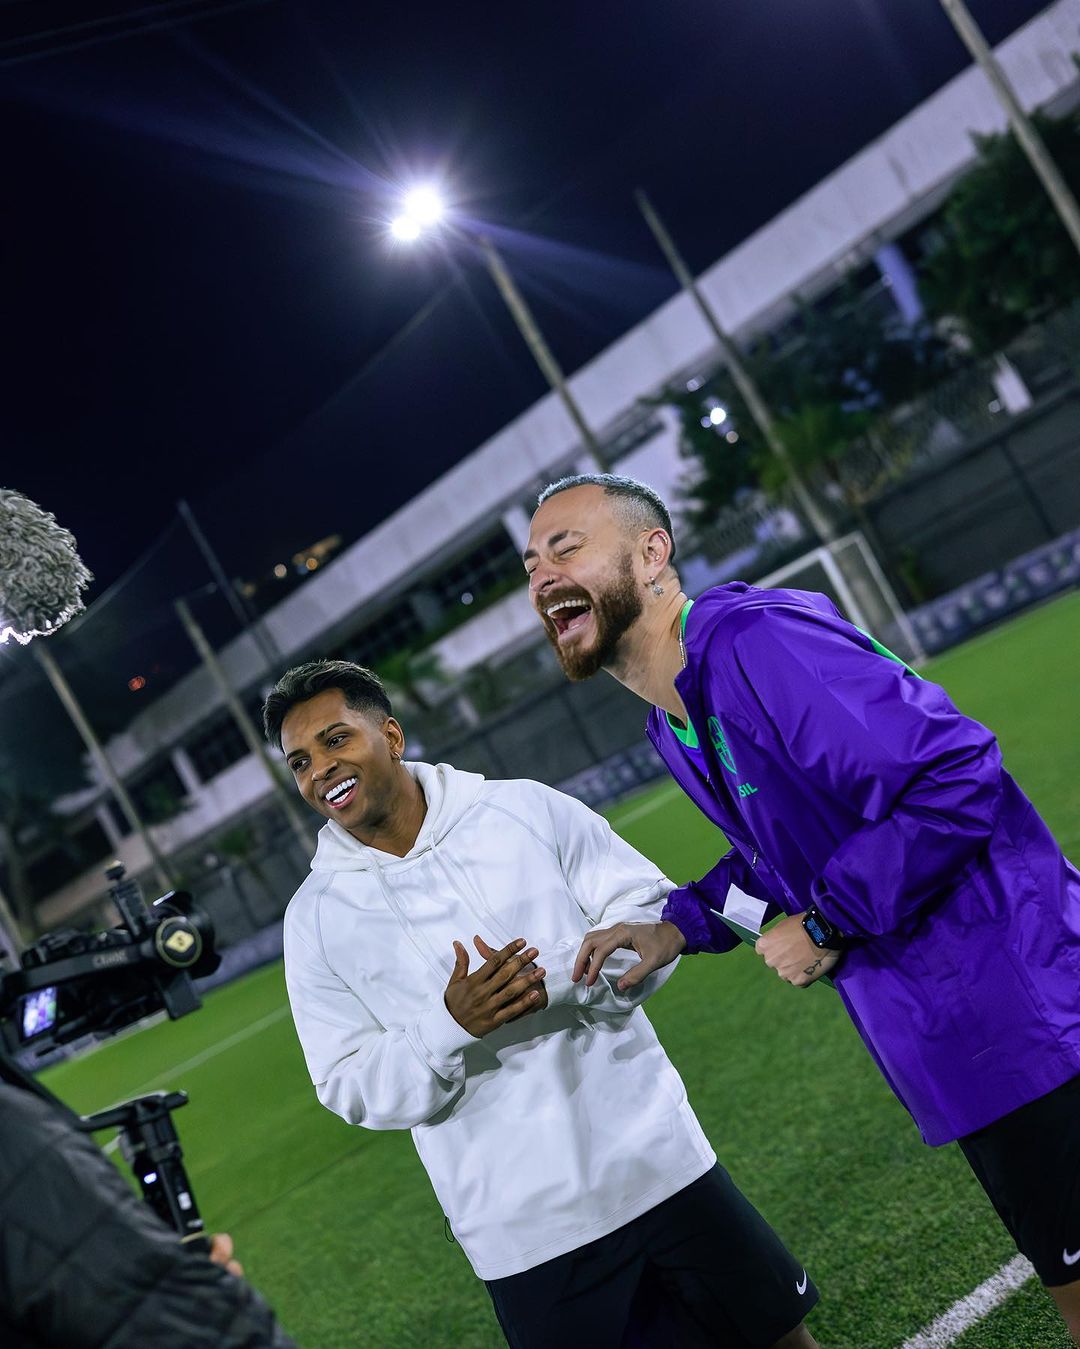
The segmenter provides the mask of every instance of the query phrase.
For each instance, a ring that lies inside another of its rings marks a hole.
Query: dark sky
[[[144,0],[8,0],[0,6],[0,96],[5,127],[3,240],[3,484],[27,492],[75,532],[100,589],[131,565],[173,518],[176,498],[189,498],[233,573],[249,575],[329,532],[358,537],[543,393],[545,386],[469,249],[405,253],[388,245],[384,226],[404,183],[441,175],[464,215],[492,226],[566,369],[571,371],[663,301],[674,289],[629,195],[640,182],[666,214],[694,268],[701,269],[963,68],[968,58],[934,0],[759,0],[743,6],[704,0],[431,5],[277,0],[241,5],[204,0],[156,5],[159,30],[114,40],[126,24],[94,27],[94,18],[148,9]],[[1036,0],[970,0],[993,42],[1044,7]],[[434,312],[380,357],[387,341],[435,296]]]

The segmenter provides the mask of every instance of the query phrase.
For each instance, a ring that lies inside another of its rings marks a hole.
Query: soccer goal
[[[862,533],[855,530],[839,539],[818,547],[757,581],[755,585],[763,588],[784,587],[818,591],[827,594],[851,622],[875,638],[909,664],[917,666],[925,661],[926,654],[894,591]]]

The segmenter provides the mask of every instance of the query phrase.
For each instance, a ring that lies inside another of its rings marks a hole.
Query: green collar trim
[[[665,713],[668,726],[679,741],[688,748],[696,750],[700,748],[699,738],[694,727],[689,721],[685,727],[678,724],[669,714]],[[684,640],[688,615],[693,604],[693,600],[687,600],[682,609],[680,617],[681,629]]]

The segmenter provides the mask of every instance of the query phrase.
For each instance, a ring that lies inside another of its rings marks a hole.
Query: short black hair
[[[277,748],[281,748],[282,722],[293,707],[329,689],[340,689],[347,706],[359,712],[393,716],[392,705],[383,683],[371,669],[349,661],[322,659],[310,661],[294,667],[281,676],[264,701],[262,714],[265,738]]]
[[[555,494],[581,486],[594,485],[602,487],[606,495],[615,498],[618,513],[627,524],[644,528],[662,528],[667,534],[672,544],[671,561],[675,556],[675,540],[670,514],[664,502],[654,490],[640,481],[627,476],[607,473],[569,475],[551,483],[540,492],[537,503],[538,507]]]

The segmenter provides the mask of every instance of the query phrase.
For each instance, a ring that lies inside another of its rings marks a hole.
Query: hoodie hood
[[[335,821],[329,819],[319,832],[316,852],[310,864],[313,872],[361,871],[388,867],[413,859],[443,839],[478,798],[485,779],[481,774],[460,771],[447,764],[432,765],[419,762],[408,762],[403,765],[419,784],[426,799],[427,811],[413,848],[401,858],[363,844]]]

